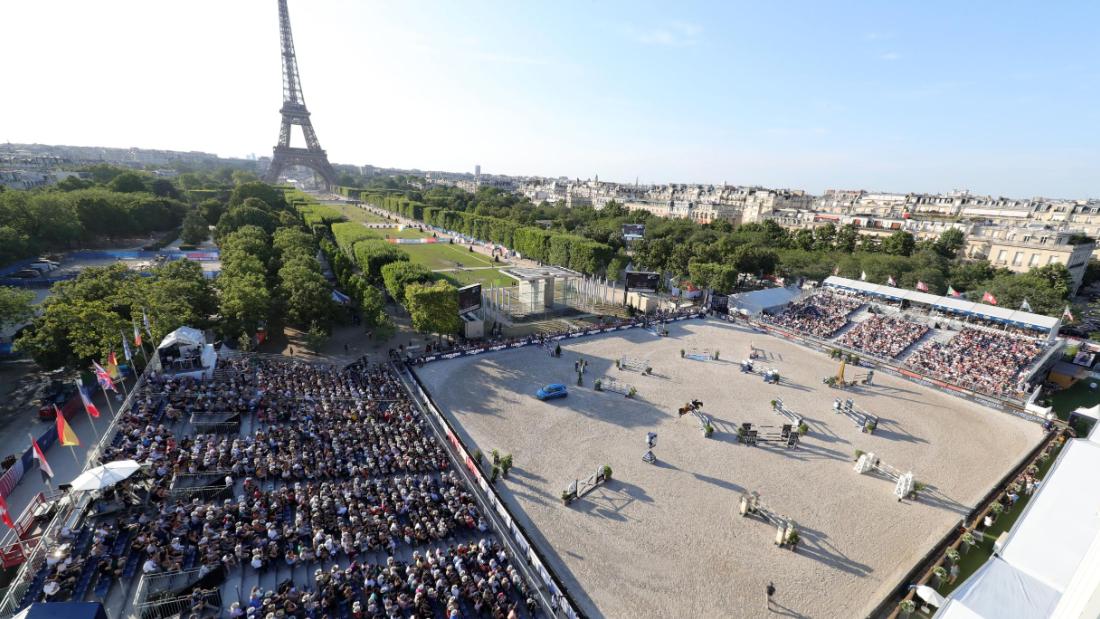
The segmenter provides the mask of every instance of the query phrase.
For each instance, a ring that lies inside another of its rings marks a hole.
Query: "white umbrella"
[[[910,588],[916,589],[915,590],[916,595],[933,606],[940,607],[946,602],[946,599],[932,587],[925,585],[915,585]]]
[[[142,466],[133,460],[119,460],[85,471],[71,482],[71,490],[76,491],[86,491],[103,489],[114,485],[128,478]]]

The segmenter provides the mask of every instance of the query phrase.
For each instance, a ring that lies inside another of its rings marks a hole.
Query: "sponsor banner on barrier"
[[[552,339],[552,341],[559,341],[566,338],[566,336],[564,335],[560,335],[558,336],[554,336]]]
[[[436,360],[440,357],[436,356],[431,356],[423,359],[423,362],[428,363],[426,362],[431,362]]]
[[[471,356],[479,354],[485,351],[483,350],[485,349],[475,349],[473,350],[468,351],[465,353],[467,356]]]
[[[507,348],[507,345],[499,345],[488,348],[491,351],[499,351],[504,349]]]
[[[526,343],[522,342],[518,342],[511,345],[512,348],[517,348],[522,347],[526,345]]]
[[[574,333],[572,333],[567,336],[570,338],[575,338],[584,335],[584,333],[578,332]]]
[[[611,332],[617,330],[617,328],[616,327],[612,327],[610,328],[606,328],[602,329],[602,332],[607,333],[607,332]]]
[[[453,359],[463,355],[465,353],[459,352],[453,352],[455,353],[450,353],[442,355],[438,358],[445,359]]]

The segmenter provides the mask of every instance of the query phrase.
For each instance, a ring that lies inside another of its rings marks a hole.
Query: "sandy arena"
[[[670,325],[671,337],[659,338],[641,329],[563,342],[560,360],[532,347],[430,364],[417,372],[470,447],[514,454],[515,468],[499,486],[513,513],[531,534],[584,611],[594,617],[765,617],[765,584],[775,581],[780,614],[797,617],[858,617],[866,615],[931,546],[1042,437],[1039,426],[891,376],[876,374],[873,386],[840,391],[824,387],[821,378],[837,372],[837,362],[803,347],[723,322],[691,320]],[[736,426],[742,422],[778,425],[784,421],[768,404],[776,396],[805,418],[811,429],[799,447],[789,450],[776,446],[747,447],[736,443]],[[853,472],[853,450],[875,451],[885,463],[914,473],[931,488],[916,502],[896,502],[892,480]],[[744,490],[759,491],[764,504],[796,520],[802,539],[796,554],[773,545],[776,529],[758,518],[737,516],[737,501]],[[613,480],[566,508],[560,494],[573,478],[584,478],[605,462],[613,468]],[[832,399],[840,395],[883,419],[874,435],[863,434],[850,419],[831,412]],[[742,374],[738,362],[748,355],[750,342],[767,356],[755,367],[777,367],[784,384],[767,385],[758,374]],[[711,439],[704,438],[694,417],[677,418],[676,409],[693,397],[702,400],[717,429]],[[637,399],[591,389],[595,379],[608,374],[638,387]],[[622,355],[649,359],[654,376],[616,370],[614,361]],[[539,403],[533,392],[553,381],[568,384],[571,394],[566,398]],[[680,359],[680,348],[719,348],[721,361]],[[647,431],[658,433],[657,465],[642,462]],[[576,387],[573,366],[579,355],[589,361],[584,387]]]

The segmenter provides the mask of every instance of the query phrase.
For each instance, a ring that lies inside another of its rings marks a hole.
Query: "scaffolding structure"
[[[592,278],[566,268],[554,266],[532,268],[517,267],[502,269],[502,273],[515,280],[513,285],[500,287],[494,286],[482,289],[482,304],[487,318],[507,325],[581,313],[612,313],[612,308],[622,305],[623,291],[613,283],[601,278]]]

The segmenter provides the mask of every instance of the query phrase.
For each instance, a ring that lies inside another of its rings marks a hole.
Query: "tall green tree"
[[[185,244],[196,245],[205,241],[209,238],[209,229],[205,219],[198,210],[192,208],[184,218],[181,233],[181,239]]]
[[[965,246],[965,235],[962,231],[955,228],[950,228],[941,233],[935,243],[935,250],[947,258],[954,258],[958,256],[958,252]]]
[[[22,323],[34,316],[33,303],[35,296],[33,292],[5,286],[0,286],[0,331],[4,328]]]
[[[916,243],[912,234],[906,231],[899,230],[882,240],[882,252],[896,256],[907,256],[911,255],[915,247]]]
[[[412,325],[415,330],[422,333],[445,335],[458,334],[462,324],[458,311],[458,293],[456,288],[444,281],[439,281],[432,284],[410,284],[405,291],[406,303],[412,319]]]
[[[405,289],[412,283],[427,283],[433,281],[435,277],[431,270],[421,264],[401,261],[390,263],[382,267],[381,272],[386,290],[397,303],[405,304]]]

